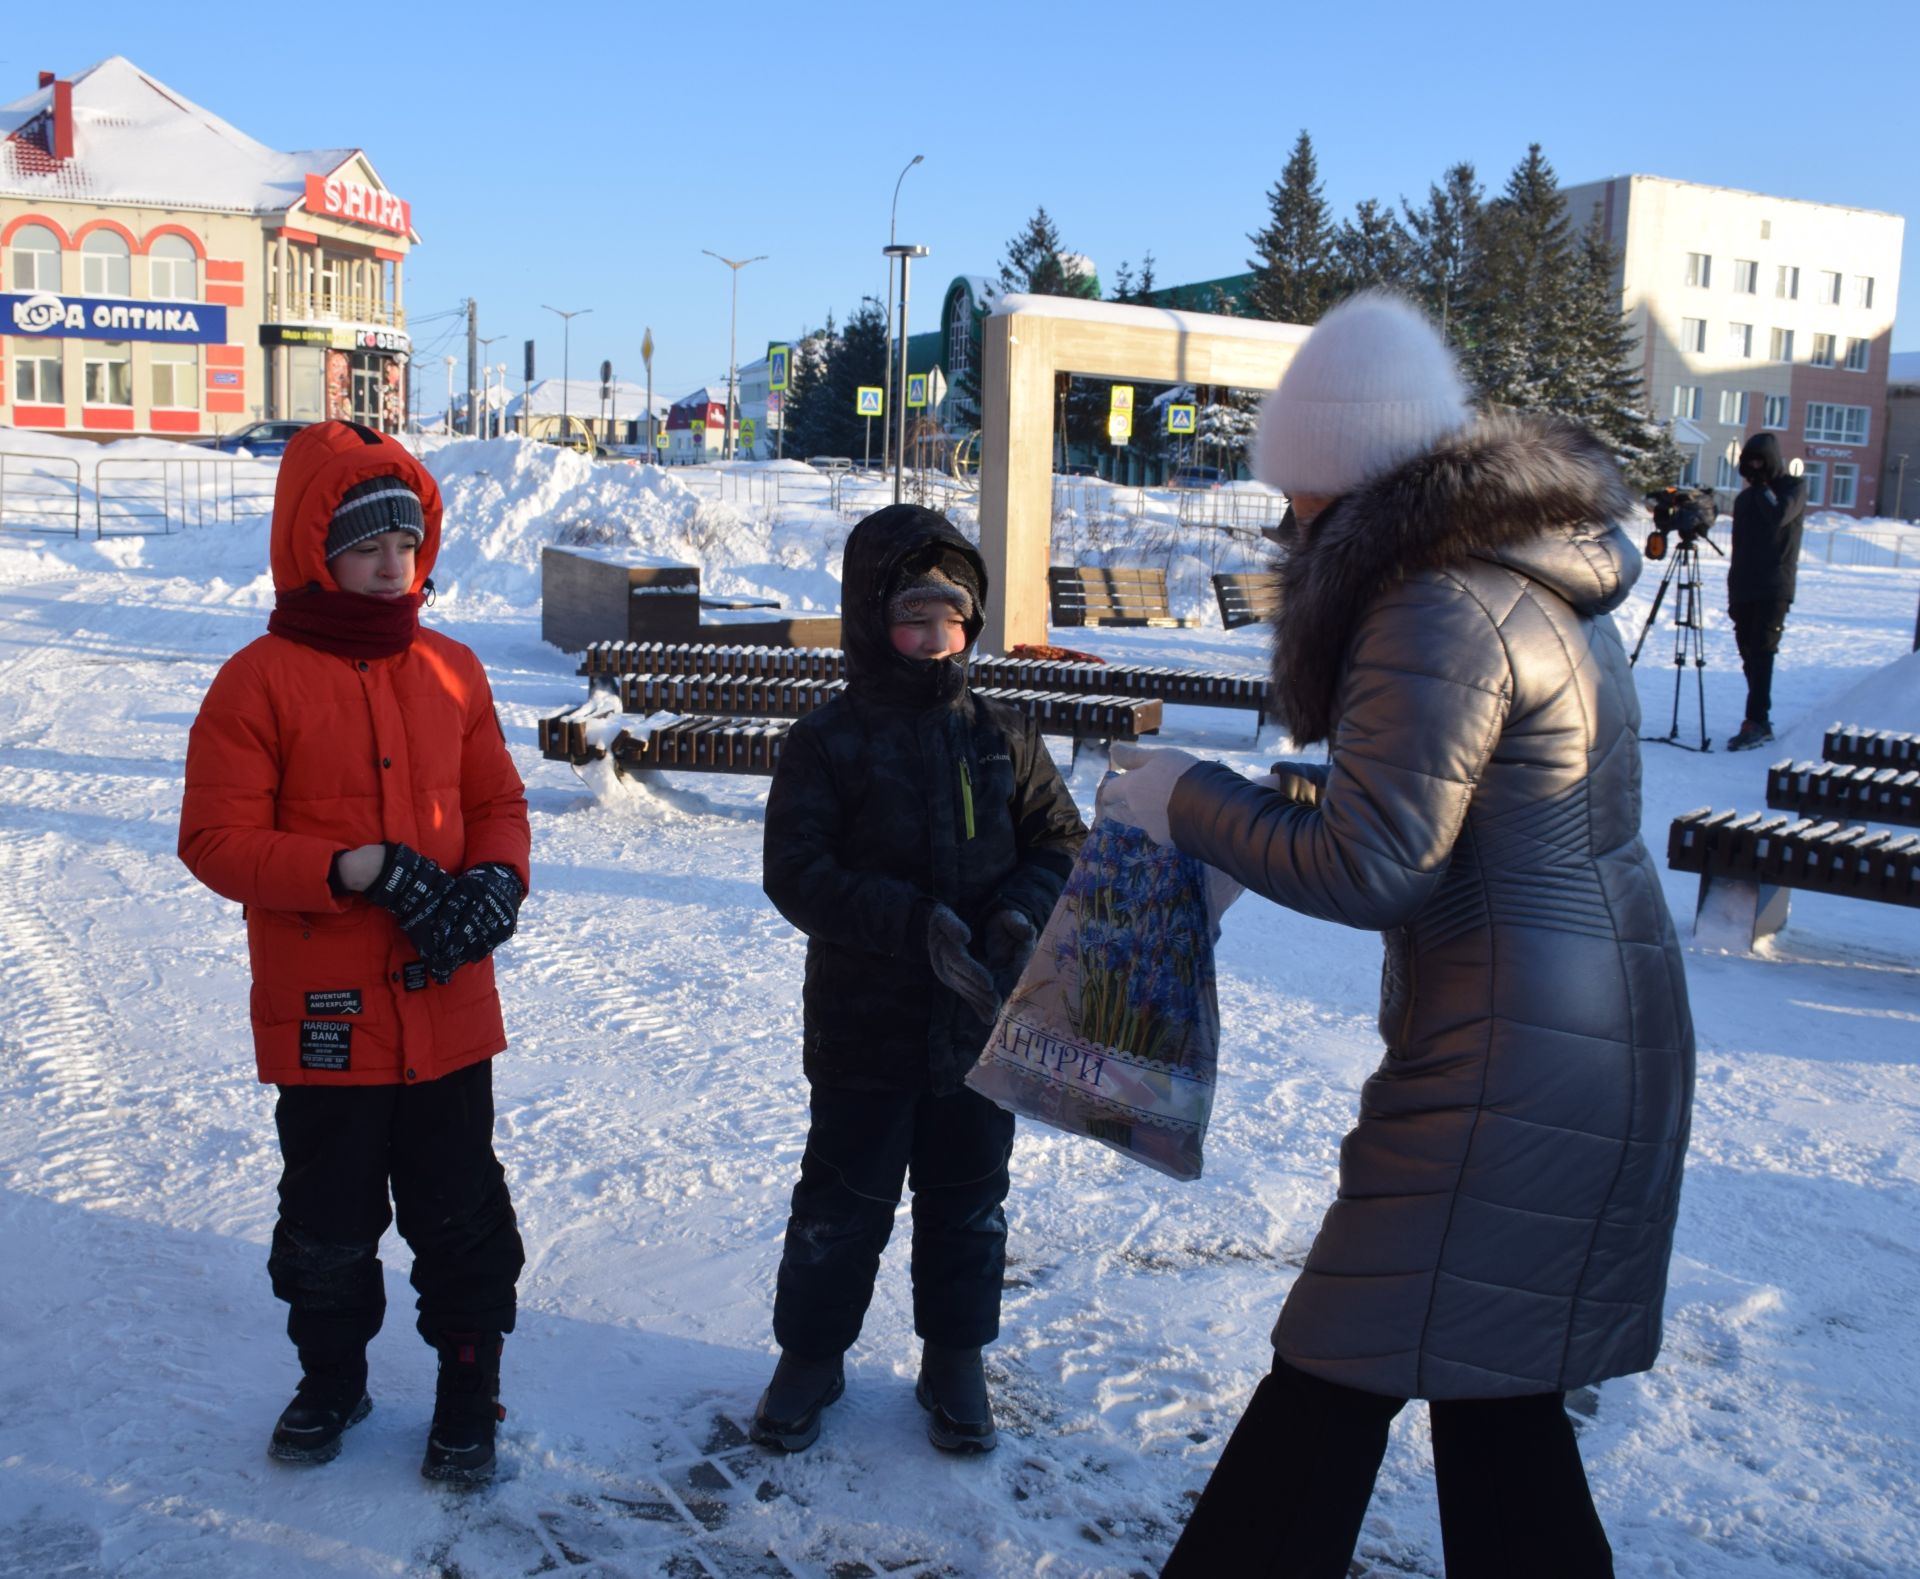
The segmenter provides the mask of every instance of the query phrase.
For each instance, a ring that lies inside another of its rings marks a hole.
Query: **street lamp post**
[[[897,391],[889,390],[888,399],[897,398],[896,411],[897,433],[894,457],[894,503],[900,503],[902,496],[902,472],[906,443],[906,393],[908,378],[908,357],[907,353],[910,261],[914,258],[928,256],[929,249],[922,245],[891,244],[884,250],[889,259],[898,258],[900,271],[900,372]]]
[[[491,437],[493,426],[490,393],[484,401],[484,415],[479,425],[474,428],[475,435],[482,438]],[[480,350],[483,393],[487,385],[487,365],[484,360],[488,346],[498,340],[506,338],[503,334],[489,337],[475,337]]]
[[[737,287],[739,271],[752,262],[766,260],[766,255],[740,260],[726,258],[708,249],[702,249],[704,255],[714,257],[730,268],[732,279],[730,318],[730,342],[727,423],[723,453],[727,460],[734,459],[734,443],[737,370],[736,339],[737,315]]]
[[[893,272],[892,253],[888,253],[886,366],[883,388],[891,391],[893,380]],[[897,207],[899,192],[906,173],[923,161],[924,155],[916,154],[902,170],[896,181],[890,213],[889,248],[893,247],[897,239]],[[889,428],[883,422],[883,473],[887,466],[889,445]],[[906,354],[903,342],[901,354],[904,363]]]
[[[579,309],[566,311],[543,304],[543,309],[554,312],[563,319],[563,411],[561,433],[561,443],[565,443],[568,438],[570,387],[570,325],[572,317],[590,313],[593,309]]]
[[[457,358],[450,354],[445,357],[448,381],[448,398],[445,425],[447,434],[450,438],[453,431],[454,386],[454,370]]]

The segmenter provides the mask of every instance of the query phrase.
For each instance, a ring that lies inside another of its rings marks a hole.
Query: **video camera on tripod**
[[[1677,535],[1682,548],[1691,547],[1702,538],[1719,553],[1719,547],[1709,535],[1718,515],[1717,495],[1712,488],[1671,486],[1642,496],[1654,517],[1654,527],[1647,537],[1644,550],[1645,558],[1651,561],[1663,560],[1667,555],[1669,534]]]

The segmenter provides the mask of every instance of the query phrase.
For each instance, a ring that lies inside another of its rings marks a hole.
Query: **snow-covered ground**
[[[1019,1140],[1003,1340],[989,1354],[1004,1443],[984,1461],[945,1459],[923,1440],[903,1245],[890,1251],[868,1327],[816,1449],[782,1460],[745,1444],[742,1427],[771,1365],[770,1288],[806,1122],[797,1007],[803,945],[758,889],[763,780],[682,777],[595,793],[535,751],[533,721],[584,696],[572,660],[539,640],[538,549],[545,540],[607,541],[700,562],[708,588],[832,609],[846,517],[800,472],[788,486],[587,463],[505,441],[434,449],[450,510],[433,620],[487,662],[532,808],[536,882],[501,976],[513,1046],[496,1064],[500,1141],[529,1249],[520,1329],[508,1343],[502,1481],[465,1498],[430,1490],[415,1473],[431,1396],[432,1358],[411,1332],[406,1248],[388,1237],[389,1323],[373,1352],[375,1409],[330,1468],[289,1471],[262,1451],[295,1372],[263,1268],[277,1178],[271,1092],[252,1081],[241,920],[173,857],[186,729],[219,662],[260,630],[271,601],[260,517],[163,537],[68,538],[0,531],[0,1464],[0,1573],[78,1575],[834,1575],[1151,1575],[1269,1357],[1267,1330],[1331,1193],[1338,1144],[1373,1062],[1378,942],[1249,899],[1230,912],[1220,952],[1223,1068],[1204,1180],[1184,1186],[1032,1125]],[[1920,1247],[1920,912],[1801,894],[1787,929],[1763,954],[1688,952],[1701,1047],[1698,1110],[1661,1364],[1582,1399],[1582,1443],[1623,1576],[1900,1575],[1920,1570],[1920,1355],[1912,1314]],[[1778,672],[1779,753],[1808,755],[1831,720],[1920,728],[1920,657],[1909,657],[1920,570],[1808,563]],[[1416,1407],[1399,1422],[1360,1548],[1369,1573],[1441,1574],[1425,1418]],[[1761,805],[1767,754],[1703,754],[1645,748],[1648,840],[1694,805]],[[1201,630],[1060,633],[1105,656],[1259,671],[1262,633]],[[1170,707],[1162,738],[1251,769],[1277,753],[1245,716]],[[1717,740],[1738,724],[1742,686],[1710,559],[1706,725]],[[1664,732],[1674,697],[1665,610],[1640,669],[1648,725]],[[1198,539],[1173,565],[1187,611],[1208,614]],[[1686,927],[1693,880],[1670,875],[1668,899]],[[1619,616],[1631,641],[1645,621],[1651,584]],[[1096,765],[1083,761],[1072,787],[1090,805]],[[1688,672],[1681,729],[1697,729]]]

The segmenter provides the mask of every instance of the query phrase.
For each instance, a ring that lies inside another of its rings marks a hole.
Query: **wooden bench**
[[[1783,760],[1769,768],[1766,799],[1768,808],[1822,817],[1851,818],[1920,827],[1920,768],[1903,771],[1895,767],[1854,766],[1829,761],[1817,763]]]
[[[1829,762],[1863,766],[1920,769],[1920,733],[1871,729],[1836,723],[1823,736],[1822,757]]]
[[[1158,666],[1070,663],[1046,660],[979,657],[970,664],[970,678],[977,686],[1034,689],[1082,695],[1155,699],[1170,704],[1254,710],[1263,728],[1269,688],[1265,678]],[[591,680],[616,681],[626,674],[677,675],[724,675],[833,681],[844,680],[844,656],[838,648],[787,648],[735,647],[658,641],[594,643],[586,651],[579,672]]]
[[[1219,572],[1211,577],[1224,628],[1229,630],[1252,624],[1268,622],[1278,607],[1279,589],[1277,577],[1268,572]]]
[[[1165,571],[1157,568],[1050,566],[1048,573],[1051,624],[1058,626],[1126,625],[1131,626],[1178,627],[1193,623],[1170,615]]]
[[[1737,909],[1754,943],[1778,931],[1786,922],[1791,890],[1798,888],[1920,908],[1920,834],[1900,835],[1834,820],[1723,811],[1703,807],[1677,817],[1669,827],[1668,868],[1701,875],[1695,925],[1711,903],[1724,898]]]

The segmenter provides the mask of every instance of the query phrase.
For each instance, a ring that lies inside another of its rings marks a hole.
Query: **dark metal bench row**
[[[1836,723],[1824,733],[1822,755],[1826,761],[1845,764],[1906,769],[1920,769],[1920,733],[1885,730],[1871,730]]]
[[[1157,666],[1073,663],[1046,660],[981,657],[970,663],[969,676],[976,685],[1028,688],[1089,695],[1141,697],[1179,704],[1256,710],[1263,720],[1269,686],[1264,678]],[[588,647],[580,672],[590,678],[614,678],[629,674],[672,675],[735,675],[823,681],[844,680],[844,656],[838,648],[732,647],[660,642],[605,642]]]
[[[1857,818],[1920,827],[1920,769],[1844,765],[1836,762],[1793,762],[1787,759],[1769,768],[1766,801],[1770,809],[1841,818]]]

